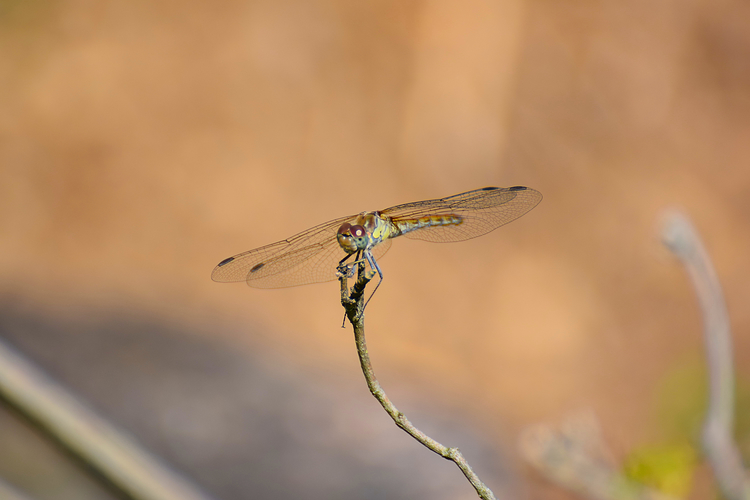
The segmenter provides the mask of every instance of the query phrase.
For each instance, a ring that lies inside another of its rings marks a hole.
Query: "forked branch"
[[[487,500],[495,500],[494,494],[478,477],[471,468],[461,453],[457,448],[449,448],[431,438],[415,427],[402,412],[400,412],[390,400],[376,378],[369,356],[366,344],[364,322],[364,291],[367,284],[375,275],[374,271],[365,272],[365,262],[360,262],[357,267],[358,277],[354,286],[349,291],[348,284],[348,273],[344,267],[340,269],[339,278],[341,286],[341,302],[346,311],[346,315],[353,327],[357,349],[362,370],[366,380],[369,390],[397,425],[430,450],[455,463],[473,486],[480,498]]]

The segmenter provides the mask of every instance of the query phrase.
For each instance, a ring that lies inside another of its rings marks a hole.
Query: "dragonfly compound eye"
[[[337,241],[344,251],[350,254],[356,252],[358,248],[357,244],[353,241],[352,232],[352,225],[348,223],[343,223],[339,228],[337,232]]]
[[[363,226],[359,225],[353,225],[355,226],[350,226],[350,231],[351,235],[355,238],[361,238],[365,236],[366,232]]]

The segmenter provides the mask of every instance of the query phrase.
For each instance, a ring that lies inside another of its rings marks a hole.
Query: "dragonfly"
[[[524,186],[508,187],[486,187],[443,198],[401,204],[383,210],[366,212],[331,220],[278,242],[241,253],[223,260],[214,268],[211,277],[216,282],[245,282],[254,288],[282,288],[336,280],[340,275],[339,269],[348,259],[355,257],[348,270],[353,273],[355,264],[363,261],[380,276],[378,287],[382,283],[384,275],[377,261],[389,250],[393,239],[402,236],[413,239],[434,242],[456,242],[471,239],[488,233],[524,215],[541,202],[542,196],[540,192]]]

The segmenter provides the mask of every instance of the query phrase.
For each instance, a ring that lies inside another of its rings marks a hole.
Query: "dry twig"
[[[494,494],[478,477],[471,468],[461,453],[457,448],[449,448],[431,438],[415,427],[402,412],[400,412],[390,400],[378,382],[373,370],[366,344],[364,324],[364,291],[367,284],[375,275],[374,271],[365,272],[365,263],[361,261],[358,265],[358,279],[350,291],[348,287],[347,273],[344,268],[340,268],[341,300],[347,316],[353,327],[357,349],[361,365],[369,390],[397,425],[419,442],[432,451],[445,458],[454,462],[473,486],[480,498],[487,500],[495,500]]]
[[[17,352],[0,342],[0,398],[18,411],[22,416],[103,477],[109,484],[127,497],[136,500],[209,500],[209,497],[171,470],[159,460],[140,447],[109,423],[91,411],[69,392],[27,361]]]
[[[663,242],[682,262],[694,286],[702,312],[709,379],[709,406],[703,428],[702,439],[703,447],[723,494],[730,500],[750,500],[750,482],[743,467],[739,451],[733,440],[734,392],[734,380],[732,346],[728,314],[721,288],[711,261],[696,231],[686,215],[679,213],[674,213],[667,217],[662,233]]]

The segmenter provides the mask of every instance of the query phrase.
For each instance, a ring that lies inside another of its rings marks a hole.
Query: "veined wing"
[[[522,216],[535,207],[542,199],[542,194],[533,189],[522,186],[509,187],[511,188],[488,187],[463,193],[440,199],[429,200],[398,205],[381,211],[383,215],[389,216],[398,227],[416,223],[424,226],[404,233],[404,237],[434,242],[453,242],[466,240],[483,235]],[[429,225],[429,217],[457,217],[460,223],[453,223]]]
[[[214,269],[211,276],[215,282],[233,282],[246,281],[249,286],[259,288],[281,288],[328,281],[336,279],[337,263],[347,255],[337,242],[336,235],[339,228],[345,222],[353,223],[357,215],[332,220],[309,229],[287,239],[233,256],[221,262]],[[390,246],[390,241],[385,241],[372,250],[376,258],[383,255]]]

